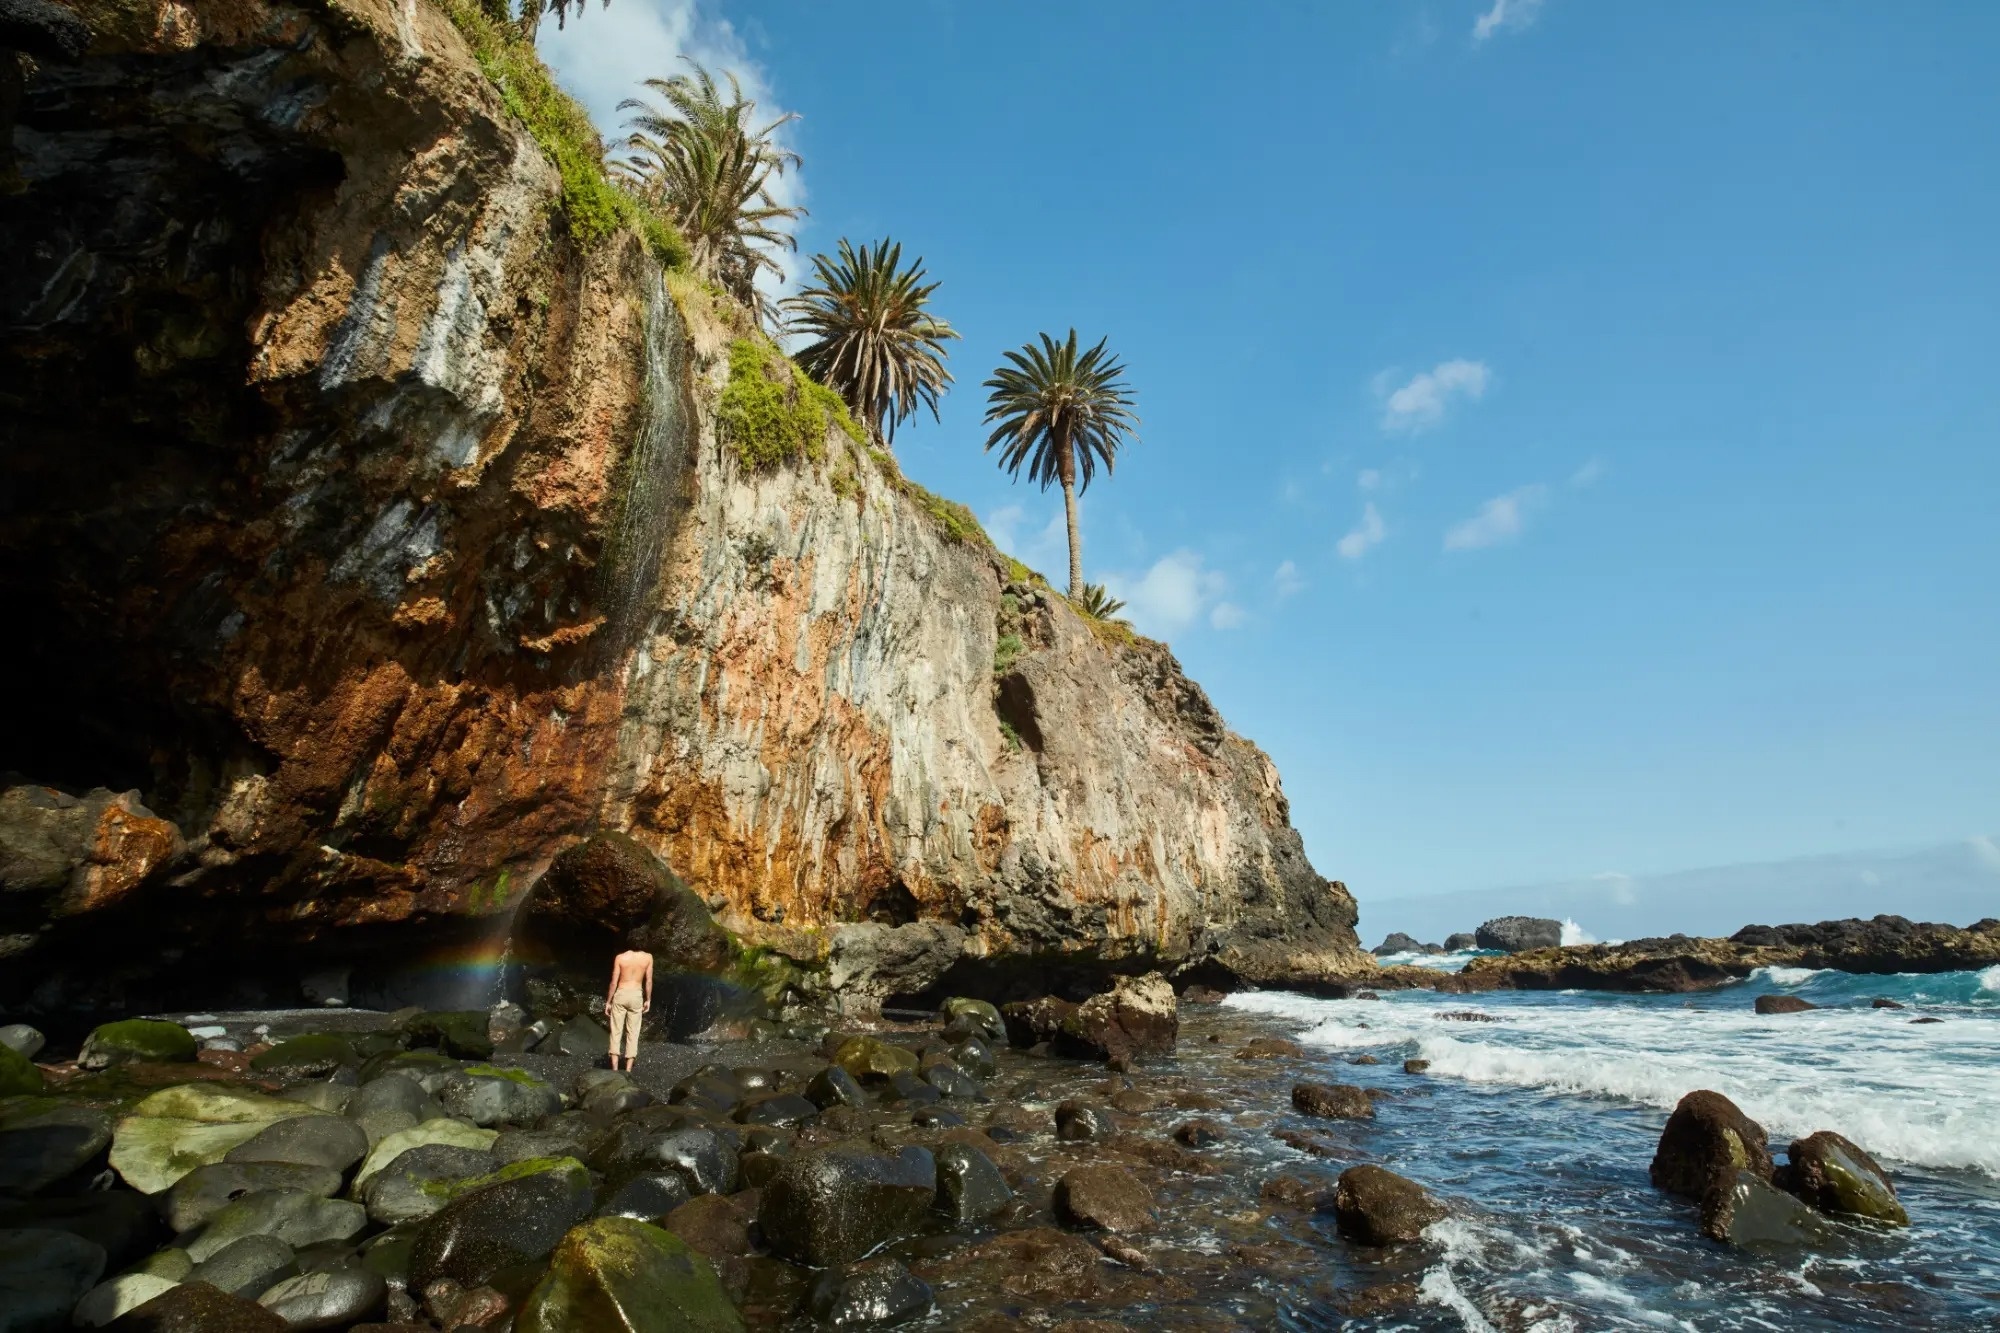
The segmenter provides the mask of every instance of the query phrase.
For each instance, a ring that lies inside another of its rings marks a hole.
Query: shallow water
[[[1787,969],[1697,997],[1546,993],[1452,996],[1386,992],[1380,1002],[1324,1000],[1280,993],[1239,994],[1228,1006],[1293,1031],[1326,1076],[1405,1090],[1421,1085],[1431,1096],[1384,1103],[1374,1123],[1352,1134],[1356,1147],[1464,1205],[1459,1217],[1434,1229],[1421,1315],[1388,1326],[1420,1328],[1952,1329],[2000,1327],[2000,969],[1935,976],[1875,977]],[[1814,1129],[1835,1129],[1869,1149],[1893,1175],[1914,1223],[1904,1232],[1848,1228],[1829,1250],[1740,1254],[1700,1239],[1690,1207],[1651,1190],[1645,1169],[1667,1112],[1683,1093],[1702,1086],[1725,1092],[1770,1131],[1775,1149]],[[1844,1007],[1768,1018],[1752,1013],[1753,996],[1777,992]],[[1295,1328],[1343,1326],[1302,1308],[1290,1314]],[[1431,1060],[1423,1078],[1401,1076],[1402,1059]],[[1865,1007],[1877,994],[1911,1006],[1900,1010]],[[1344,1060],[1365,1052],[1384,1064],[1356,1069]],[[1475,1023],[1445,1016],[1467,1011],[1499,1020]]]

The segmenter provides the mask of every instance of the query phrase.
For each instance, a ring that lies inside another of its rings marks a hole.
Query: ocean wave
[[[1763,980],[1773,985],[1789,987],[1804,985],[1819,975],[1821,969],[1797,967],[1770,966],[1753,969],[1748,979],[1752,981]]]
[[[1979,987],[1981,991],[1992,993],[2000,993],[2000,965],[1995,965],[1987,968],[1977,973]]]
[[[1597,939],[1582,928],[1574,919],[1566,918],[1561,923],[1560,943],[1564,946],[1581,945],[1598,943]]]

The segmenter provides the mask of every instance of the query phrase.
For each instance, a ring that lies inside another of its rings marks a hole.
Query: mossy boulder
[[[437,1097],[448,1113],[469,1119],[478,1126],[488,1126],[505,1123],[527,1123],[561,1111],[562,1097],[553,1087],[524,1070],[473,1064],[444,1084]]]
[[[130,1019],[104,1024],[95,1029],[85,1041],[77,1061],[79,1067],[95,1071],[126,1063],[170,1063],[195,1061],[198,1050],[198,1042],[184,1026],[163,1020]]]
[[[8,1046],[0,1045],[0,1097],[38,1094],[44,1088],[44,1078],[40,1069],[26,1056]]]
[[[340,1068],[360,1065],[361,1059],[352,1043],[339,1036],[328,1034],[306,1034],[283,1041],[253,1058],[250,1065],[256,1072],[287,1080],[322,1077]]]
[[[217,1084],[187,1084],[165,1089],[144,1099],[115,1127],[109,1162],[132,1188],[148,1194],[160,1193],[195,1168],[221,1161],[234,1148],[252,1138],[274,1121],[315,1114],[310,1106]]]
[[[417,1015],[404,1024],[403,1031],[413,1048],[438,1050],[457,1059],[485,1060],[493,1055],[494,1047],[488,1032],[488,1017],[485,1011],[469,1011],[426,1012]]]
[[[918,1057],[908,1049],[885,1042],[872,1036],[858,1035],[845,1040],[835,1050],[832,1062],[857,1080],[883,1082],[899,1072],[916,1073],[919,1067]]]
[[[1790,1192],[1821,1210],[1857,1216],[1891,1226],[1908,1226],[1909,1218],[1888,1175],[1870,1155],[1850,1141],[1833,1131],[1820,1131],[1790,1144],[1789,1163],[1783,1182]]]
[[[1446,1216],[1446,1211],[1420,1185],[1376,1165],[1362,1165],[1346,1169],[1338,1179],[1332,1204],[1339,1234],[1360,1244],[1380,1246],[1416,1240],[1428,1226]]]
[[[556,1248],[549,1271],[530,1294],[515,1327],[522,1333],[564,1333],[584,1329],[609,1333],[740,1333],[745,1327],[710,1263],[669,1232],[640,1220],[605,1216],[573,1228]]]
[[[357,1190],[378,1171],[393,1163],[402,1153],[427,1144],[439,1144],[482,1151],[489,1150],[499,1134],[493,1130],[468,1126],[459,1121],[446,1118],[434,1118],[411,1128],[390,1133],[372,1147],[355,1176]]]
[[[459,1061],[434,1050],[398,1051],[382,1053],[369,1059],[361,1068],[358,1081],[364,1087],[384,1076],[392,1074],[404,1076],[427,1093],[434,1095],[451,1079],[457,1076],[463,1067]]]
[[[988,1041],[1005,1040],[1006,1028],[998,1008],[988,1001],[965,997],[951,997],[942,1004],[940,1012],[945,1024],[945,1035],[954,1040],[973,1037]]]
[[[1766,1183],[1772,1179],[1773,1171],[1766,1131],[1725,1096],[1711,1090],[1695,1090],[1682,1097],[1663,1130],[1649,1172],[1655,1188],[1700,1202],[1716,1191],[1733,1187],[1738,1172],[1746,1171]]]

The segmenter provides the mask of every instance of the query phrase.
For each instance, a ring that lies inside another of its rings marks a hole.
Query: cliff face
[[[622,236],[581,248],[561,223],[562,182],[440,11],[420,3],[95,0],[73,7],[92,32],[87,55],[29,66],[10,99],[13,192],[0,195],[0,285],[0,586],[22,632],[0,675],[16,713],[0,762],[28,778],[0,808],[0,947],[53,1004],[74,948],[112,947],[136,974],[186,955],[377,960],[492,933],[553,854],[593,827],[627,829],[688,879],[732,928],[881,993],[914,990],[986,959],[1038,954],[1270,982],[1362,971],[1351,898],[1306,863],[1271,762],[1224,724],[1161,645],[1110,641],[899,479],[892,463],[831,429],[818,457],[751,472],[715,424],[741,316]],[[64,807],[36,785],[113,790]]]

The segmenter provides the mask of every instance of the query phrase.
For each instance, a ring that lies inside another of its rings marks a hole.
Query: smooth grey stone
[[[0,1321],[0,1327],[25,1333],[63,1328],[74,1305],[98,1283],[107,1262],[103,1247],[67,1231],[23,1228],[0,1231]]]
[[[254,1234],[243,1236],[225,1245],[197,1264],[188,1280],[207,1283],[233,1295],[255,1297],[275,1283],[298,1272],[295,1252],[289,1244],[271,1235]]]
[[[930,1312],[934,1299],[932,1288],[892,1258],[883,1257],[820,1273],[808,1295],[807,1309],[817,1323],[839,1329],[894,1326],[917,1320]]]
[[[6,1046],[31,1061],[43,1049],[46,1039],[40,1031],[26,1024],[10,1024],[0,1027],[0,1046]]]
[[[276,1190],[293,1191],[328,1199],[341,1191],[342,1175],[327,1168],[275,1163],[240,1164],[223,1162],[199,1167],[184,1176],[159,1197],[162,1214],[170,1229],[179,1234],[194,1230],[236,1199],[254,1192]]]
[[[358,1194],[372,1221],[385,1226],[423,1219],[441,1209],[452,1196],[451,1183],[490,1174],[499,1165],[489,1153],[474,1149],[442,1144],[427,1144],[408,1150],[364,1182]]]
[[[461,1073],[446,1082],[437,1096],[448,1114],[465,1118],[482,1127],[506,1123],[526,1123],[560,1112],[562,1106],[560,1094],[545,1082],[527,1075],[507,1076]]]
[[[168,1247],[157,1251],[133,1266],[130,1271],[163,1278],[175,1283],[183,1281],[190,1275],[194,1266],[193,1261],[184,1250],[174,1247]]]
[[[496,1163],[503,1164],[531,1159],[569,1156],[586,1159],[606,1137],[605,1129],[567,1115],[554,1118],[539,1128],[503,1130],[492,1146],[491,1153]]]
[[[181,1239],[182,1246],[198,1264],[246,1234],[274,1236],[295,1247],[324,1240],[349,1240],[367,1225],[366,1211],[360,1204],[344,1200],[323,1198],[297,1191],[274,1190],[249,1193],[217,1210],[196,1232]]]
[[[105,1251],[108,1269],[118,1270],[151,1251],[164,1239],[158,1212],[152,1199],[129,1189],[91,1190],[79,1195],[14,1201],[0,1199],[0,1229],[31,1228],[68,1231],[100,1246]]]
[[[408,1075],[393,1072],[383,1074],[357,1088],[342,1113],[356,1119],[378,1112],[399,1111],[422,1120],[432,1100],[419,1082]]]
[[[278,1094],[282,1098],[299,1102],[331,1115],[345,1115],[349,1103],[357,1091],[354,1087],[329,1080],[315,1080],[289,1086]]]
[[[923,1078],[944,1097],[963,1100],[979,1100],[983,1095],[979,1084],[955,1064],[938,1063],[923,1070]]]
[[[259,1295],[258,1303],[284,1318],[291,1330],[342,1329],[380,1313],[386,1305],[388,1286],[381,1276],[364,1268],[350,1267],[309,1273],[285,1279]]]
[[[627,1177],[614,1188],[603,1192],[593,1213],[595,1217],[620,1216],[656,1223],[691,1198],[687,1185],[678,1174],[671,1172],[646,1172]]]
[[[33,1194],[86,1167],[110,1146],[113,1124],[105,1113],[91,1108],[24,1097],[7,1113],[0,1113],[0,1191]]]
[[[252,1138],[230,1150],[223,1159],[229,1163],[275,1162],[322,1167],[343,1172],[361,1160],[369,1148],[366,1134],[359,1125],[338,1115],[312,1115],[274,1122]]]
[[[1013,1194],[997,1166],[982,1152],[965,1144],[951,1143],[941,1147],[935,1152],[937,1187],[936,1207],[956,1224],[963,1225],[981,1221],[1000,1211],[1011,1201]]]
[[[71,1317],[72,1325],[88,1328],[101,1327],[177,1285],[176,1280],[148,1273],[132,1272],[113,1278],[91,1289],[78,1303]]]

